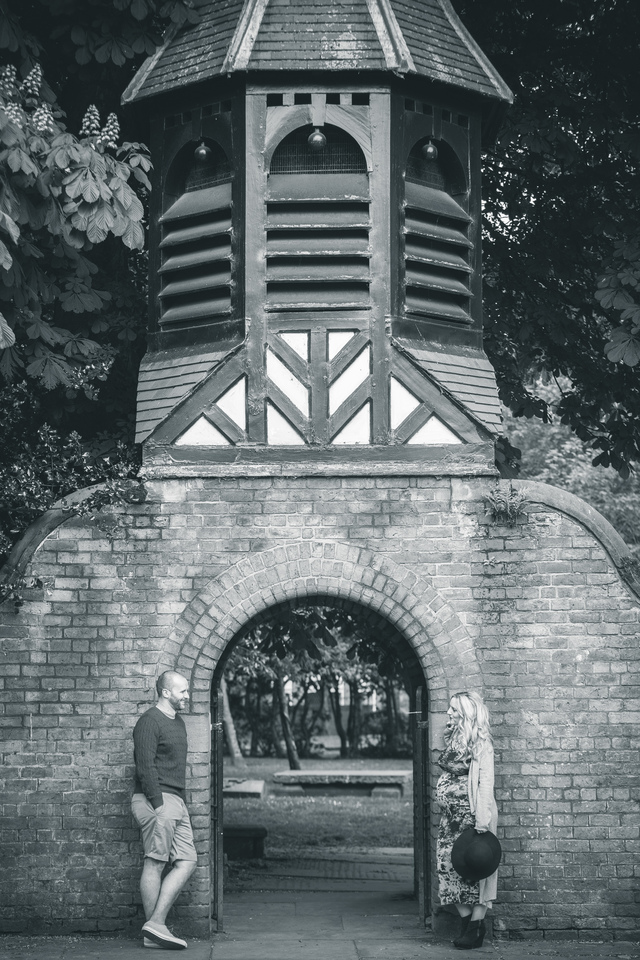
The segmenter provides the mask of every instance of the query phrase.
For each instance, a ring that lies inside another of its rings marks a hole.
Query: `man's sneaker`
[[[173,936],[166,928],[162,929],[154,924],[148,922],[143,925],[142,930],[144,936],[156,944],[165,949],[180,950],[187,948],[187,942],[177,937]]]

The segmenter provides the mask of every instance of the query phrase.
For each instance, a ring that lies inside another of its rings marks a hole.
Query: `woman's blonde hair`
[[[452,738],[455,742],[465,753],[469,759],[478,757],[480,751],[486,742],[491,743],[492,739],[488,710],[480,694],[474,691],[465,691],[452,695],[450,703],[458,712],[458,716],[454,720],[454,727],[452,731]]]

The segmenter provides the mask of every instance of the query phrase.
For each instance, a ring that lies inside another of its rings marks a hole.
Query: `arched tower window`
[[[224,150],[214,141],[188,143],[175,158],[166,180],[164,200],[165,211],[161,219],[162,237],[160,246],[162,254],[160,295],[161,301],[160,324],[165,329],[183,328],[220,321],[231,312],[231,215],[232,171]]]
[[[307,126],[295,130],[281,141],[273,155],[270,166],[270,174],[367,174],[365,157],[356,141],[343,130],[331,126],[320,129]]]
[[[405,312],[442,320],[470,323],[470,253],[469,227],[471,220],[463,205],[466,199],[466,185],[463,171],[452,149],[442,141],[432,142],[426,138],[414,145],[407,160],[405,187]]]
[[[369,306],[369,186],[365,156],[356,141],[342,129],[327,124],[320,129],[309,126],[298,128],[283,139],[275,150],[270,163],[267,203],[267,309],[273,311],[333,309],[361,309]]]

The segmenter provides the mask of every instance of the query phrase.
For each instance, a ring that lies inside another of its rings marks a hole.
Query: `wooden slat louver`
[[[274,155],[270,169],[267,203],[267,310],[284,311],[304,309],[361,309],[369,306],[370,259],[369,240],[369,182],[363,155],[354,141],[342,132],[336,133],[327,128],[327,146],[321,154],[310,153],[307,143],[310,128],[305,128],[285,139]]]
[[[469,254],[471,246],[468,236],[470,217],[456,201],[443,190],[407,180],[405,199],[405,283],[406,293],[405,308],[408,313],[466,323],[470,322],[469,300],[471,296]]]
[[[231,307],[231,182],[185,192],[169,209],[161,219],[163,236],[161,243],[163,261],[160,269],[161,281],[160,297],[162,306],[160,321],[164,328],[204,322],[230,313]]]

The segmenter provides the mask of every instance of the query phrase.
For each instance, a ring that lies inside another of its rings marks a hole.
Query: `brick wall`
[[[147,501],[99,521],[67,520],[45,536],[24,570],[42,584],[27,589],[18,612],[10,601],[0,606],[0,722],[4,736],[0,781],[5,869],[0,891],[0,930],[125,930],[138,921],[139,840],[130,816],[131,732],[136,717],[153,702],[153,680],[161,667],[177,665],[192,681],[190,796],[201,862],[179,909],[194,931],[206,932],[208,896],[208,712],[212,675],[222,651],[248,619],[287,599],[318,595],[350,600],[385,617],[410,643],[428,681],[433,747],[438,745],[449,693],[465,687],[482,688],[491,708],[495,730],[500,833],[504,851],[494,925],[500,936],[612,938],[640,938],[638,901],[640,703],[638,689],[639,596],[623,581],[625,550],[610,528],[576,501],[525,483],[533,501],[515,528],[488,522],[482,498],[493,480],[424,477],[334,478],[197,479],[149,482]]]

